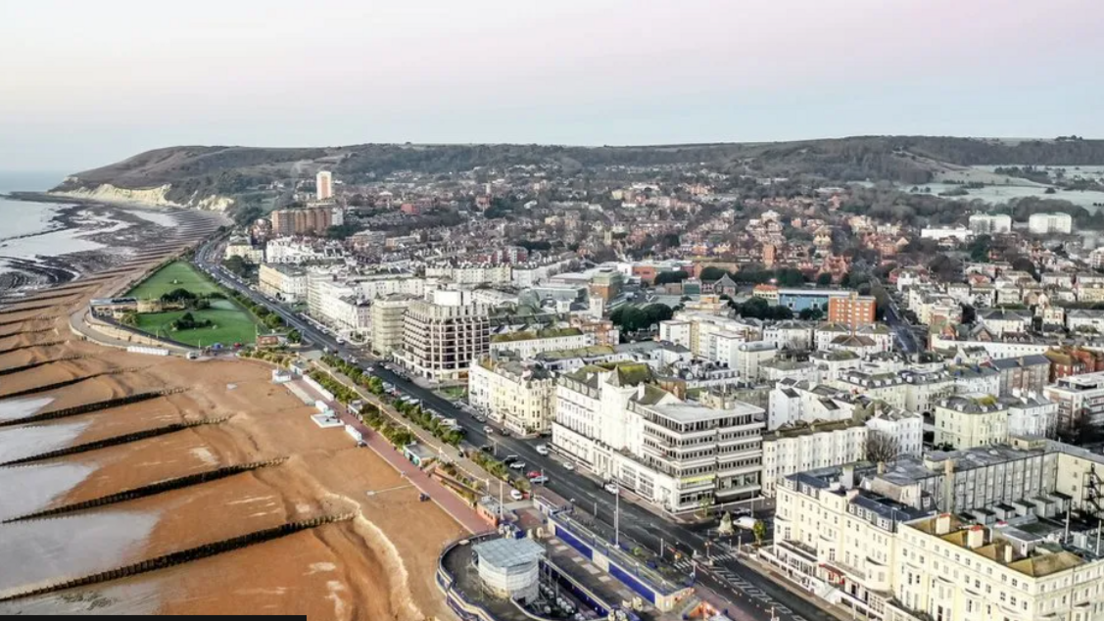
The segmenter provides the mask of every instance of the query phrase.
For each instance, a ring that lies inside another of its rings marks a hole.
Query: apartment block
[[[258,289],[264,295],[290,303],[294,303],[305,299],[307,294],[307,276],[305,270],[292,266],[277,264],[262,264],[259,269],[258,276],[259,280]]]
[[[519,436],[525,436],[549,432],[554,410],[556,384],[554,376],[539,364],[522,362],[515,356],[500,356],[493,354],[481,357],[472,365],[468,376],[469,398],[471,405],[486,413],[488,417]]]
[[[1056,384],[1045,387],[1042,393],[1046,398],[1058,404],[1057,423],[1057,433],[1065,437],[1078,435],[1086,427],[1100,428],[1104,423],[1104,372],[1100,372],[1059,378]]]
[[[853,328],[876,323],[876,299],[872,296],[861,296],[856,293],[852,293],[846,296],[832,297],[828,299],[828,309],[827,318],[829,322],[841,323]]]
[[[434,292],[433,301],[418,300],[410,304],[403,318],[403,338],[401,348],[394,351],[395,359],[412,372],[423,377],[438,380],[459,380],[465,378],[472,361],[489,352],[490,315],[486,307],[470,303],[470,296],[461,291],[445,291],[439,290]]]

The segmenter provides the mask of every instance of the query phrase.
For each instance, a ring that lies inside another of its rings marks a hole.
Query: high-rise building
[[[333,224],[333,213],[331,209],[325,208],[313,208],[309,209],[279,210],[271,212],[272,232],[277,236],[308,235],[308,234],[321,235]]]
[[[332,173],[329,171],[318,171],[316,178],[316,193],[317,199],[321,201],[330,199],[333,195],[332,180]]]
[[[856,293],[852,293],[845,297],[831,297],[828,301],[828,321],[842,323],[852,328],[874,323],[876,319],[876,299],[872,296],[861,296]]]
[[[485,306],[470,303],[471,292],[437,290],[434,294],[432,302],[418,301],[410,304],[404,316],[402,347],[395,351],[395,359],[419,376],[436,379],[461,379],[465,376],[473,360],[489,352],[490,314]]]
[[[403,330],[403,318],[407,308],[419,297],[402,293],[394,293],[379,298],[374,301],[372,308],[372,325],[371,346],[374,353],[385,357],[402,344]]]

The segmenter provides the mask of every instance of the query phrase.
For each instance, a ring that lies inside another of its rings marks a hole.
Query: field
[[[197,323],[210,319],[214,327],[180,331],[171,331],[171,323],[189,311],[176,311],[138,314],[135,327],[145,332],[196,347],[205,347],[217,343],[230,346],[235,343],[252,344],[255,340],[257,325],[252,315],[229,299],[211,299],[211,308],[191,311]],[[175,289],[182,288],[198,295],[220,292],[219,288],[185,262],[177,261],[163,268],[130,291],[128,295],[142,299],[156,298]]]
[[[186,311],[176,311],[157,313],[138,314],[137,328],[145,332],[197,347],[203,347],[218,343],[229,345],[236,343],[251,344],[255,341],[256,325],[248,313],[227,300],[214,300],[210,309],[191,311],[193,316],[197,321],[210,320],[215,327],[181,331],[170,331],[170,324],[184,315]]]
[[[164,294],[179,288],[183,288],[197,295],[218,292],[219,288],[199,273],[188,263],[181,261],[176,261],[159,270],[129,292],[128,296],[140,299],[158,298]]]

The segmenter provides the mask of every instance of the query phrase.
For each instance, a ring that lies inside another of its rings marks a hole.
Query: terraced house
[[[640,363],[586,367],[561,377],[557,387],[555,420],[552,425],[553,447],[587,465],[592,471],[672,513],[690,512],[705,504],[751,498],[759,494],[762,463],[761,435],[765,425],[763,409],[740,401],[725,401],[720,408],[709,408],[694,402],[684,401],[654,385],[649,367]]]

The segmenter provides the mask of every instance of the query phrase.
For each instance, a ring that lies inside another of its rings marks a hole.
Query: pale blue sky
[[[496,142],[604,144],[780,140],[862,134],[943,134],[1018,137],[1070,134],[1104,138],[1104,83],[1098,78],[1104,51],[1104,3],[1096,0],[564,0],[553,2],[506,0],[194,0],[186,4],[122,0],[15,0],[0,2],[0,170],[77,170],[105,164],[147,149],[178,144],[329,145],[369,142]]]

